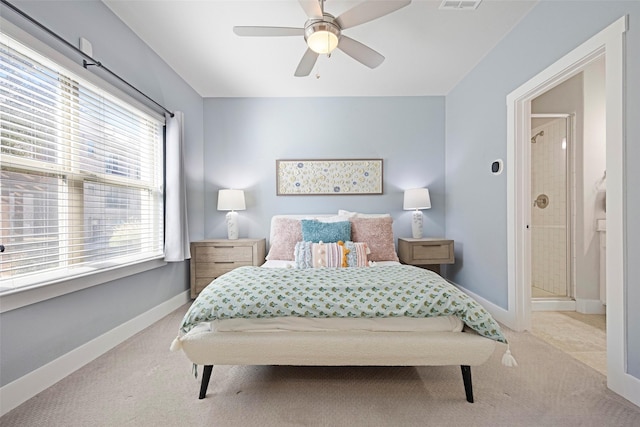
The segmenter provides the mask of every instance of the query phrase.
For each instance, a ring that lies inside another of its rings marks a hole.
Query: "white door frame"
[[[626,373],[626,324],[627,312],[625,290],[625,274],[626,256],[624,232],[624,195],[625,191],[624,168],[624,85],[625,78],[624,56],[624,35],[628,27],[628,17],[624,16],[619,19],[547,68],[507,96],[507,234],[508,256],[508,318],[512,321],[509,327],[519,331],[531,329],[531,306],[530,271],[530,233],[527,227],[530,222],[530,177],[525,174],[529,168],[531,100],[582,71],[593,61],[604,56],[606,71],[606,97],[607,233],[606,275],[607,289],[607,384],[611,389],[640,407],[640,380]]]

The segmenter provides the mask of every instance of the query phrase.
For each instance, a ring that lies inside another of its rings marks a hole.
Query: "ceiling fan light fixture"
[[[337,26],[330,22],[322,21],[312,23],[306,26],[305,31],[305,39],[309,48],[319,54],[329,54],[337,47],[340,34],[340,30]]]
[[[343,53],[371,69],[378,67],[385,60],[384,56],[367,46],[347,36],[342,36],[342,30],[351,28],[371,21],[389,14],[410,4],[412,0],[387,0],[383,1],[365,0],[342,13],[337,18],[324,11],[325,0],[299,0],[298,2],[309,19],[305,23],[304,28],[255,26],[248,27],[240,26],[233,27],[234,33],[240,36],[256,36],[260,37],[283,36],[296,36],[303,35],[307,47],[294,74],[295,78],[309,76],[320,54],[329,56],[336,48],[340,49]]]

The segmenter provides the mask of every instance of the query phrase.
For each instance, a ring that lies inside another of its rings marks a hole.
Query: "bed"
[[[494,352],[498,343],[508,345],[499,325],[482,306],[432,271],[399,263],[395,249],[391,216],[386,214],[370,215],[339,211],[339,215],[276,215],[271,220],[270,247],[265,264],[260,267],[240,267],[217,278],[200,293],[185,315],[176,338],[170,348],[175,351],[181,349],[193,364],[197,375],[197,365],[204,366],[199,398],[205,397],[214,365],[385,366],[460,366],[467,402],[473,402],[471,367],[485,363]],[[515,362],[507,346],[502,364],[514,366]]]

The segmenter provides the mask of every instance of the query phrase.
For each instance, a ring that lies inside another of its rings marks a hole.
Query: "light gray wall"
[[[217,190],[221,188],[238,188],[246,190],[247,209],[239,215],[240,237],[268,237],[270,219],[274,214],[291,213],[336,213],[340,209],[372,213],[392,213],[396,238],[411,236],[410,212],[402,210],[404,189],[427,186],[430,191],[433,208],[423,211],[425,236],[444,236],[444,97],[344,98],[266,98],[204,99],[205,217],[205,233],[207,238],[226,237],[225,212],[216,211]],[[383,158],[383,195],[329,196],[276,196],[275,159],[316,159],[321,158]]]
[[[159,268],[118,280],[0,314],[0,384],[3,386],[71,351],[166,301],[185,290],[189,275],[188,263],[173,263],[163,268]]]
[[[62,355],[183,292],[188,288],[188,262],[170,264],[164,267],[4,313],[0,315],[0,387],[40,367]],[[202,99],[99,0],[84,1],[12,1],[16,6],[72,43],[76,43],[80,36],[87,38],[93,45],[94,57],[132,84],[167,108],[185,112],[186,157],[190,165],[188,178],[190,219],[192,238],[201,238],[204,234],[202,207]],[[51,44],[51,40],[3,5],[0,10],[2,16]]]
[[[640,116],[640,79],[636,78],[640,73],[640,2],[616,1],[545,1],[539,3],[456,87],[446,98],[446,236],[456,240],[456,262],[453,280],[501,307],[507,308],[507,282],[506,173],[495,177],[489,173],[489,164],[493,159],[506,157],[506,96],[551,64],[625,14],[629,14],[629,30],[626,34],[626,116],[625,213],[627,220],[625,224],[627,311],[627,355],[629,373],[640,379],[640,263],[635,262],[640,256],[640,221],[633,221],[640,208],[640,169],[634,166],[640,158],[640,122],[636,118]]]

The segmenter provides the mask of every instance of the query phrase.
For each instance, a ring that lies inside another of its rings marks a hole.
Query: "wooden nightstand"
[[[452,264],[455,262],[454,255],[454,241],[450,240],[435,238],[398,238],[398,254],[400,262],[429,269],[439,274],[441,264]]]
[[[213,279],[240,266],[261,266],[265,261],[266,240],[262,239],[239,239],[235,240],[221,239],[213,239],[191,242],[191,260],[190,264],[191,286],[191,298],[195,298]]]

